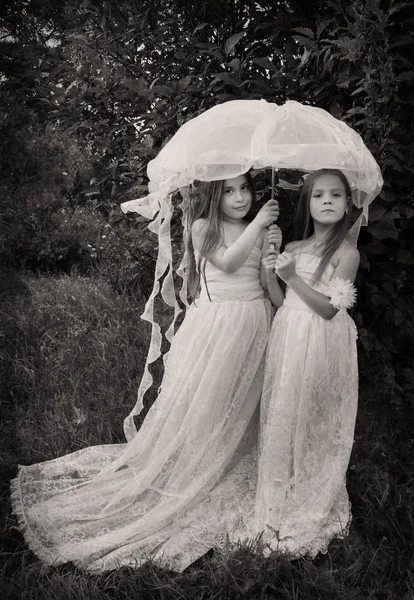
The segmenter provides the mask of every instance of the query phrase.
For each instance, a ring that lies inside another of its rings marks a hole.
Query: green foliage
[[[37,115],[19,102],[13,102],[14,98],[7,90],[0,90],[0,101],[4,110],[0,125],[0,149],[2,177],[0,183],[0,251],[2,263],[34,270],[52,268],[61,260],[77,262],[82,258],[82,245],[86,243],[80,237],[81,232],[74,227],[68,232],[66,216],[71,198],[87,174],[88,163],[80,148],[72,138],[50,126],[42,126]]]
[[[89,150],[72,136],[55,126],[41,124],[37,115],[18,103],[11,104],[11,95],[4,91],[0,96],[3,106],[10,106],[0,123],[0,156],[2,176],[0,184],[0,257],[3,265],[38,272],[71,272],[74,268],[78,273],[89,274],[99,273],[118,291],[128,290],[142,297],[149,294],[151,287],[151,272],[155,258],[154,237],[146,228],[142,220],[120,219],[118,209],[110,220],[107,211],[101,210],[94,191],[93,165]],[[25,127],[20,126],[25,119]]]

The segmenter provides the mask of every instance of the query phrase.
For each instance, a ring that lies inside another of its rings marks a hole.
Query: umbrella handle
[[[274,200],[275,182],[275,167],[272,167],[271,184],[271,200]],[[275,246],[274,244],[270,244],[269,247],[270,249],[275,250]]]

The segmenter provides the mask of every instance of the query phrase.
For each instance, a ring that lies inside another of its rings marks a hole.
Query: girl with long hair
[[[355,324],[347,312],[355,300],[354,282],[359,264],[359,251],[346,239],[350,224],[352,203],[350,186],[344,174],[337,169],[321,169],[308,176],[303,184],[296,216],[296,240],[288,244],[280,255],[269,249],[264,259],[270,297],[275,294],[277,304],[282,293],[277,276],[287,285],[284,300],[273,321],[267,352],[264,385],[261,403],[260,452],[255,514],[257,530],[262,530],[271,547],[295,556],[325,551],[332,538],[346,535],[351,518],[345,478],[353,441],[358,393],[358,380]],[[272,243],[273,233],[269,230],[268,241]]]
[[[185,234],[191,259],[190,280],[194,300],[172,342],[160,391],[135,437],[129,443],[91,447],[42,463],[20,468],[19,475],[12,483],[12,502],[25,538],[34,552],[47,564],[58,564],[72,561],[83,569],[101,571],[126,565],[138,566],[150,557],[181,571],[216,543],[218,532],[224,535],[233,516],[233,509],[222,510],[223,501],[236,499],[239,457],[256,442],[255,436],[246,436],[248,430],[256,432],[253,416],[257,411],[263,383],[265,349],[271,323],[271,306],[260,283],[260,265],[266,229],[278,216],[278,204],[273,199],[264,205],[250,223],[245,220],[254,202],[254,189],[250,175],[241,175],[235,178],[198,185],[186,216]],[[211,523],[197,519],[196,514],[210,515]],[[236,474],[228,485],[224,483],[230,470]]]

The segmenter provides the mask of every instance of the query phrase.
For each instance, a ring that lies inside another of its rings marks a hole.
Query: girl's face
[[[312,188],[309,207],[312,218],[319,223],[327,225],[335,224],[342,219],[345,213],[348,203],[346,188],[341,180],[337,175],[329,174],[324,174],[317,178]]]
[[[250,210],[252,203],[252,195],[246,178],[243,174],[237,177],[230,179],[226,179],[223,183],[223,187],[220,201],[220,205],[223,215],[229,220],[239,220],[244,218]]]

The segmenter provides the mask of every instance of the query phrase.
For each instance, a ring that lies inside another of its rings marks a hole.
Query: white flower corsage
[[[342,308],[347,309],[351,308],[356,301],[356,297],[357,295],[355,286],[350,281],[339,278],[335,278],[328,283],[324,294],[330,297],[330,302],[337,310]]]

